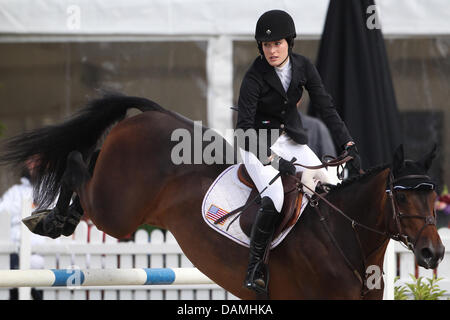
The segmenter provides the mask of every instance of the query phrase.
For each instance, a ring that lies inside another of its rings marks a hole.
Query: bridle
[[[328,234],[349,267],[362,285],[361,297],[362,297],[370,291],[365,289],[367,279],[366,268],[366,263],[368,256],[365,255],[357,228],[360,227],[367,230],[385,237],[385,240],[371,253],[378,251],[379,248],[385,244],[386,240],[391,239],[405,244],[407,248],[413,251],[424,229],[428,226],[436,225],[436,219],[434,209],[432,215],[423,216],[419,215],[404,214],[400,210],[394,195],[394,186],[398,181],[415,178],[421,178],[429,180],[429,177],[425,175],[406,175],[395,180],[391,170],[388,181],[389,189],[387,192],[391,203],[392,215],[397,231],[393,233],[389,232],[389,219],[385,219],[386,225],[384,231],[370,227],[351,218],[338,208],[331,203],[322,195],[304,185],[303,186],[310,190],[316,197],[315,199],[305,194],[309,201],[311,206],[314,207]],[[364,275],[356,269],[347,257],[335,238],[333,234],[326,223],[326,219],[320,211],[318,206],[320,199],[330,207],[350,222],[359,246],[363,262]],[[419,219],[424,220],[424,224],[415,237],[414,240],[404,233],[401,222],[401,220],[406,218],[411,219]]]
[[[391,170],[389,174],[389,178],[388,182],[389,188],[387,191],[391,204],[392,211],[392,215],[397,231],[396,233],[389,232],[388,224],[389,222],[386,218],[386,224],[385,231],[381,231],[364,225],[349,217],[337,207],[332,204],[320,194],[304,185],[303,186],[310,190],[318,198],[314,199],[309,199],[311,202],[311,206],[316,207],[319,199],[323,200],[330,207],[351,222],[353,229],[358,226],[370,231],[380,234],[396,241],[404,242],[408,249],[413,251],[424,229],[428,226],[436,225],[436,215],[434,209],[432,215],[428,216],[405,214],[401,212],[395,199],[394,192],[394,187],[399,181],[411,179],[419,179],[430,180],[430,177],[426,175],[407,175],[394,179],[394,177]],[[424,220],[424,224],[412,242],[410,241],[410,237],[403,232],[401,221],[404,218]],[[333,161],[323,162],[323,164],[318,166],[308,166],[297,164],[294,165],[310,169],[318,169],[330,166],[340,166],[352,159],[352,157],[345,154],[342,159],[336,159]],[[361,174],[364,173],[361,169]]]
[[[436,214],[434,209],[433,214],[424,216],[420,215],[416,215],[406,214],[402,213],[398,207],[397,203],[394,196],[394,185],[402,180],[413,179],[425,179],[429,181],[430,177],[426,175],[407,175],[396,179],[395,180],[391,172],[389,178],[389,186],[388,195],[390,199],[393,210],[393,219],[395,223],[397,230],[397,234],[391,234],[390,238],[405,244],[410,251],[414,251],[416,245],[425,228],[429,226],[436,226]],[[402,228],[401,219],[417,219],[424,220],[424,224],[415,237],[411,239],[409,236],[404,233]]]

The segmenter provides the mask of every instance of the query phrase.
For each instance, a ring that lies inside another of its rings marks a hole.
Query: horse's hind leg
[[[89,174],[83,170],[80,171],[80,160],[84,165],[80,152],[72,152],[67,159],[67,166],[62,179],[60,193],[56,206],[51,210],[47,210],[39,211],[28,218],[24,219],[24,223],[29,227],[32,232],[45,236],[56,238],[62,235],[67,236],[71,235],[74,231],[80,220],[83,214],[83,210],[81,206],[79,196],[75,196],[71,205],[70,202],[76,186],[80,183],[78,176],[81,173],[85,178],[89,178]],[[99,153],[98,150],[91,159],[89,171],[92,172]]]
[[[61,187],[60,192],[56,206],[50,210],[39,210],[35,212],[29,217],[22,220],[25,224],[33,233],[53,238],[53,239],[58,237],[62,234],[66,219],[66,214],[73,192],[70,188],[67,187],[63,184]]]
[[[83,214],[83,208],[80,201],[80,197],[77,193],[73,199],[72,204],[68,207],[67,212],[67,217],[63,229],[62,233],[64,236],[68,236],[72,234],[80,221]],[[100,150],[97,150],[92,156],[89,162],[88,174],[84,169],[84,162],[80,154],[76,156],[74,153],[69,154],[68,161],[72,162],[68,168],[70,174],[77,176],[76,168],[78,168],[78,173],[85,177],[85,179],[90,179],[90,177],[94,171],[95,164],[97,160]],[[70,188],[73,190],[82,182],[72,178],[72,182]],[[80,172],[80,165],[83,169]],[[68,178],[66,174],[65,176],[66,180]]]
[[[93,171],[100,151],[98,150],[93,155],[90,161],[88,170],[86,170],[84,162],[80,153],[76,151],[69,154],[67,161],[67,168],[63,180],[66,188],[68,188],[73,191],[76,191],[77,187],[82,186],[90,177]],[[71,205],[67,207],[66,219],[63,227],[62,234],[66,236],[71,235],[74,231],[80,220],[84,212],[80,202],[80,198],[78,194],[76,194]]]

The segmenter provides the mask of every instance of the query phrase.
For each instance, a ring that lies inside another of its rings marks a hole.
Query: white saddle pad
[[[214,221],[231,211],[244,205],[246,202],[252,190],[241,182],[238,177],[238,169],[240,164],[236,164],[229,167],[218,176],[207,192],[203,200],[202,207],[202,215],[207,225],[216,231],[230,239],[244,246],[249,247],[250,239],[242,230],[239,221],[240,217],[231,223],[236,217],[236,214],[230,217],[218,224],[214,224]],[[285,230],[275,239],[271,243],[270,249],[275,248],[286,236],[295,224]],[[297,221],[307,204],[307,199],[303,196],[300,212]]]

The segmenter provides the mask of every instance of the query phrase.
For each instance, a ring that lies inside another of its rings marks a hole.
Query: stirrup
[[[248,273],[244,283],[244,286],[248,289],[252,290],[260,294],[268,294],[269,274],[268,266],[261,260],[255,264],[250,273]],[[258,272],[260,276],[254,279]]]

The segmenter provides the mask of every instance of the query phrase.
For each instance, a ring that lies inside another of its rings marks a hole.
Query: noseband
[[[421,236],[424,229],[428,226],[436,226],[436,217],[434,209],[433,214],[424,216],[420,215],[416,215],[406,214],[402,213],[398,207],[397,203],[394,196],[394,184],[401,180],[412,179],[417,179],[417,178],[430,180],[430,177],[426,175],[410,175],[404,176],[394,180],[392,173],[390,173],[389,180],[389,188],[388,195],[391,201],[392,208],[393,212],[393,219],[395,223],[397,230],[397,234],[389,234],[389,237],[394,240],[399,241],[403,243],[412,251],[414,251],[416,245]],[[404,233],[402,228],[401,219],[417,219],[424,220],[424,224],[416,236],[412,239]]]

